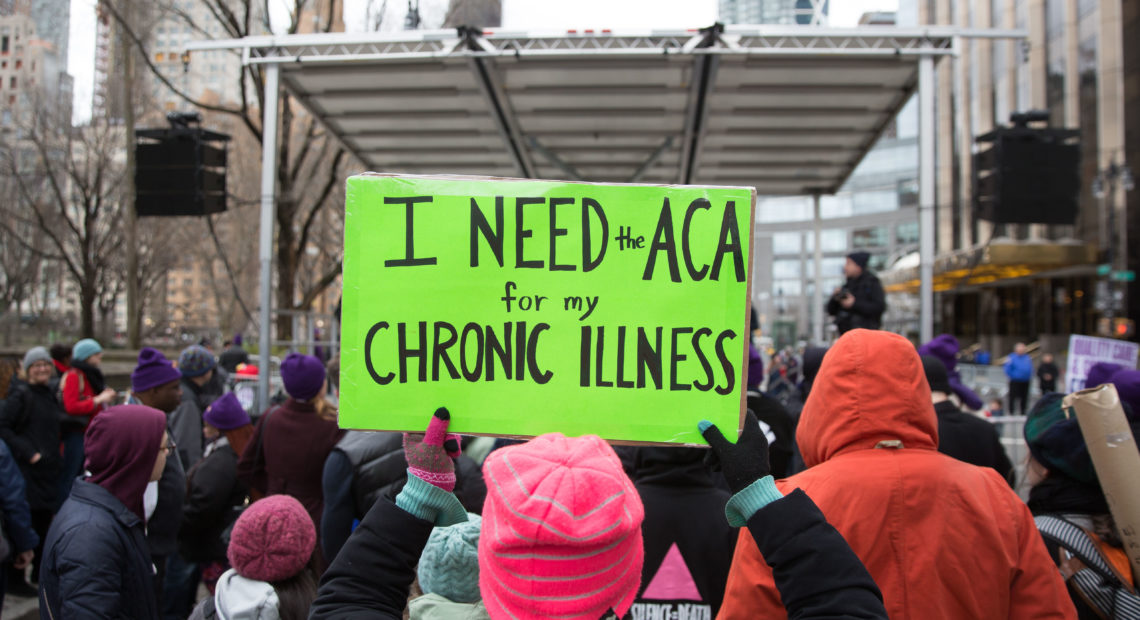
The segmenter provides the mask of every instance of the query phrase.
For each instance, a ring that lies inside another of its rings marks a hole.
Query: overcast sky
[[[715,23],[717,15],[717,0],[501,0],[503,8],[503,27],[514,29],[559,30],[574,28],[608,28],[701,27]],[[70,0],[71,6],[68,68],[75,79],[73,120],[77,123],[85,122],[91,114],[95,33],[95,0]],[[830,0],[830,25],[836,27],[856,26],[860,16],[868,11],[897,9],[898,0]],[[448,4],[447,0],[419,0],[424,26],[434,27],[441,23]],[[345,0],[345,23],[348,30],[363,30],[367,0]],[[407,4],[403,0],[388,0],[383,30],[401,29]],[[276,8],[284,12],[283,0],[271,0]],[[375,5],[380,5],[382,0],[374,0]]]

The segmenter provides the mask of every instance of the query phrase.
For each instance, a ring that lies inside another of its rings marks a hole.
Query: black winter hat
[[[949,383],[948,374],[946,367],[940,359],[932,355],[921,355],[921,359],[926,378],[932,392],[940,392],[948,395],[954,393]]]
[[[847,258],[851,260],[862,269],[866,269],[871,255],[867,252],[863,251],[856,251],[847,255]]]

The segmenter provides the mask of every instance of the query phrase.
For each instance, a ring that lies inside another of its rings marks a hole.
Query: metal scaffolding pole
[[[920,278],[920,340],[925,343],[933,339],[933,272],[935,248],[935,141],[936,137],[934,56],[924,54],[919,61],[919,228]]]
[[[821,197],[817,192],[813,197],[813,242],[814,284],[812,300],[813,307],[811,315],[813,319],[813,340],[815,345],[822,346],[824,341],[824,324],[825,316],[822,286],[823,279],[822,268],[822,258],[821,229],[822,225],[821,208]]]
[[[261,185],[261,200],[259,241],[260,277],[260,322],[258,396],[257,407],[262,408],[267,407],[269,402],[269,375],[270,371],[272,307],[272,259],[273,253],[275,205],[275,188],[277,157],[279,83],[279,65],[271,64],[265,67],[265,94],[264,98]]]

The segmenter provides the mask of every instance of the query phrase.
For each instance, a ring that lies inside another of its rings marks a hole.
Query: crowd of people
[[[337,424],[338,362],[292,353],[279,364],[284,394],[264,411],[246,411],[225,378],[247,362],[194,344],[172,360],[153,347],[140,350],[125,396],[106,386],[100,343],[86,338],[71,347],[31,348],[16,367],[0,365],[0,557],[0,581],[10,594],[38,595],[41,618],[299,619],[304,618],[893,618],[1140,618],[1135,578],[1079,427],[1052,389],[1027,408],[1024,438],[1030,451],[1026,480],[1020,481],[993,424],[974,414],[984,403],[958,375],[959,342],[945,334],[920,347],[891,333],[853,327],[829,349],[813,347],[777,358],[779,396],[760,389],[767,379],[758,351],[751,349],[747,371],[747,412],[739,434],[693,419],[711,448],[615,446],[596,438],[546,434],[526,442],[448,434],[449,421],[469,413],[445,408],[424,413],[425,433],[344,432]],[[1095,366],[1088,381],[1115,384],[1130,422],[1140,421],[1140,370]],[[1044,357],[1035,371],[1042,388],[1058,386],[1058,367]],[[1020,346],[1005,365],[1012,381],[1026,377]],[[1030,486],[1026,503],[1012,489],[1019,482]]]

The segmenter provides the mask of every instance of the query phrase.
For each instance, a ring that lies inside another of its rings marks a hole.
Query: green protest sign
[[[503,179],[364,174],[347,181],[343,285],[340,426],[357,429],[420,431],[437,406],[449,407],[454,433],[529,436],[555,431],[571,435],[595,434],[618,441],[703,444],[696,422],[706,418],[726,430],[739,427],[745,392],[754,189],[748,188],[598,184]]]

